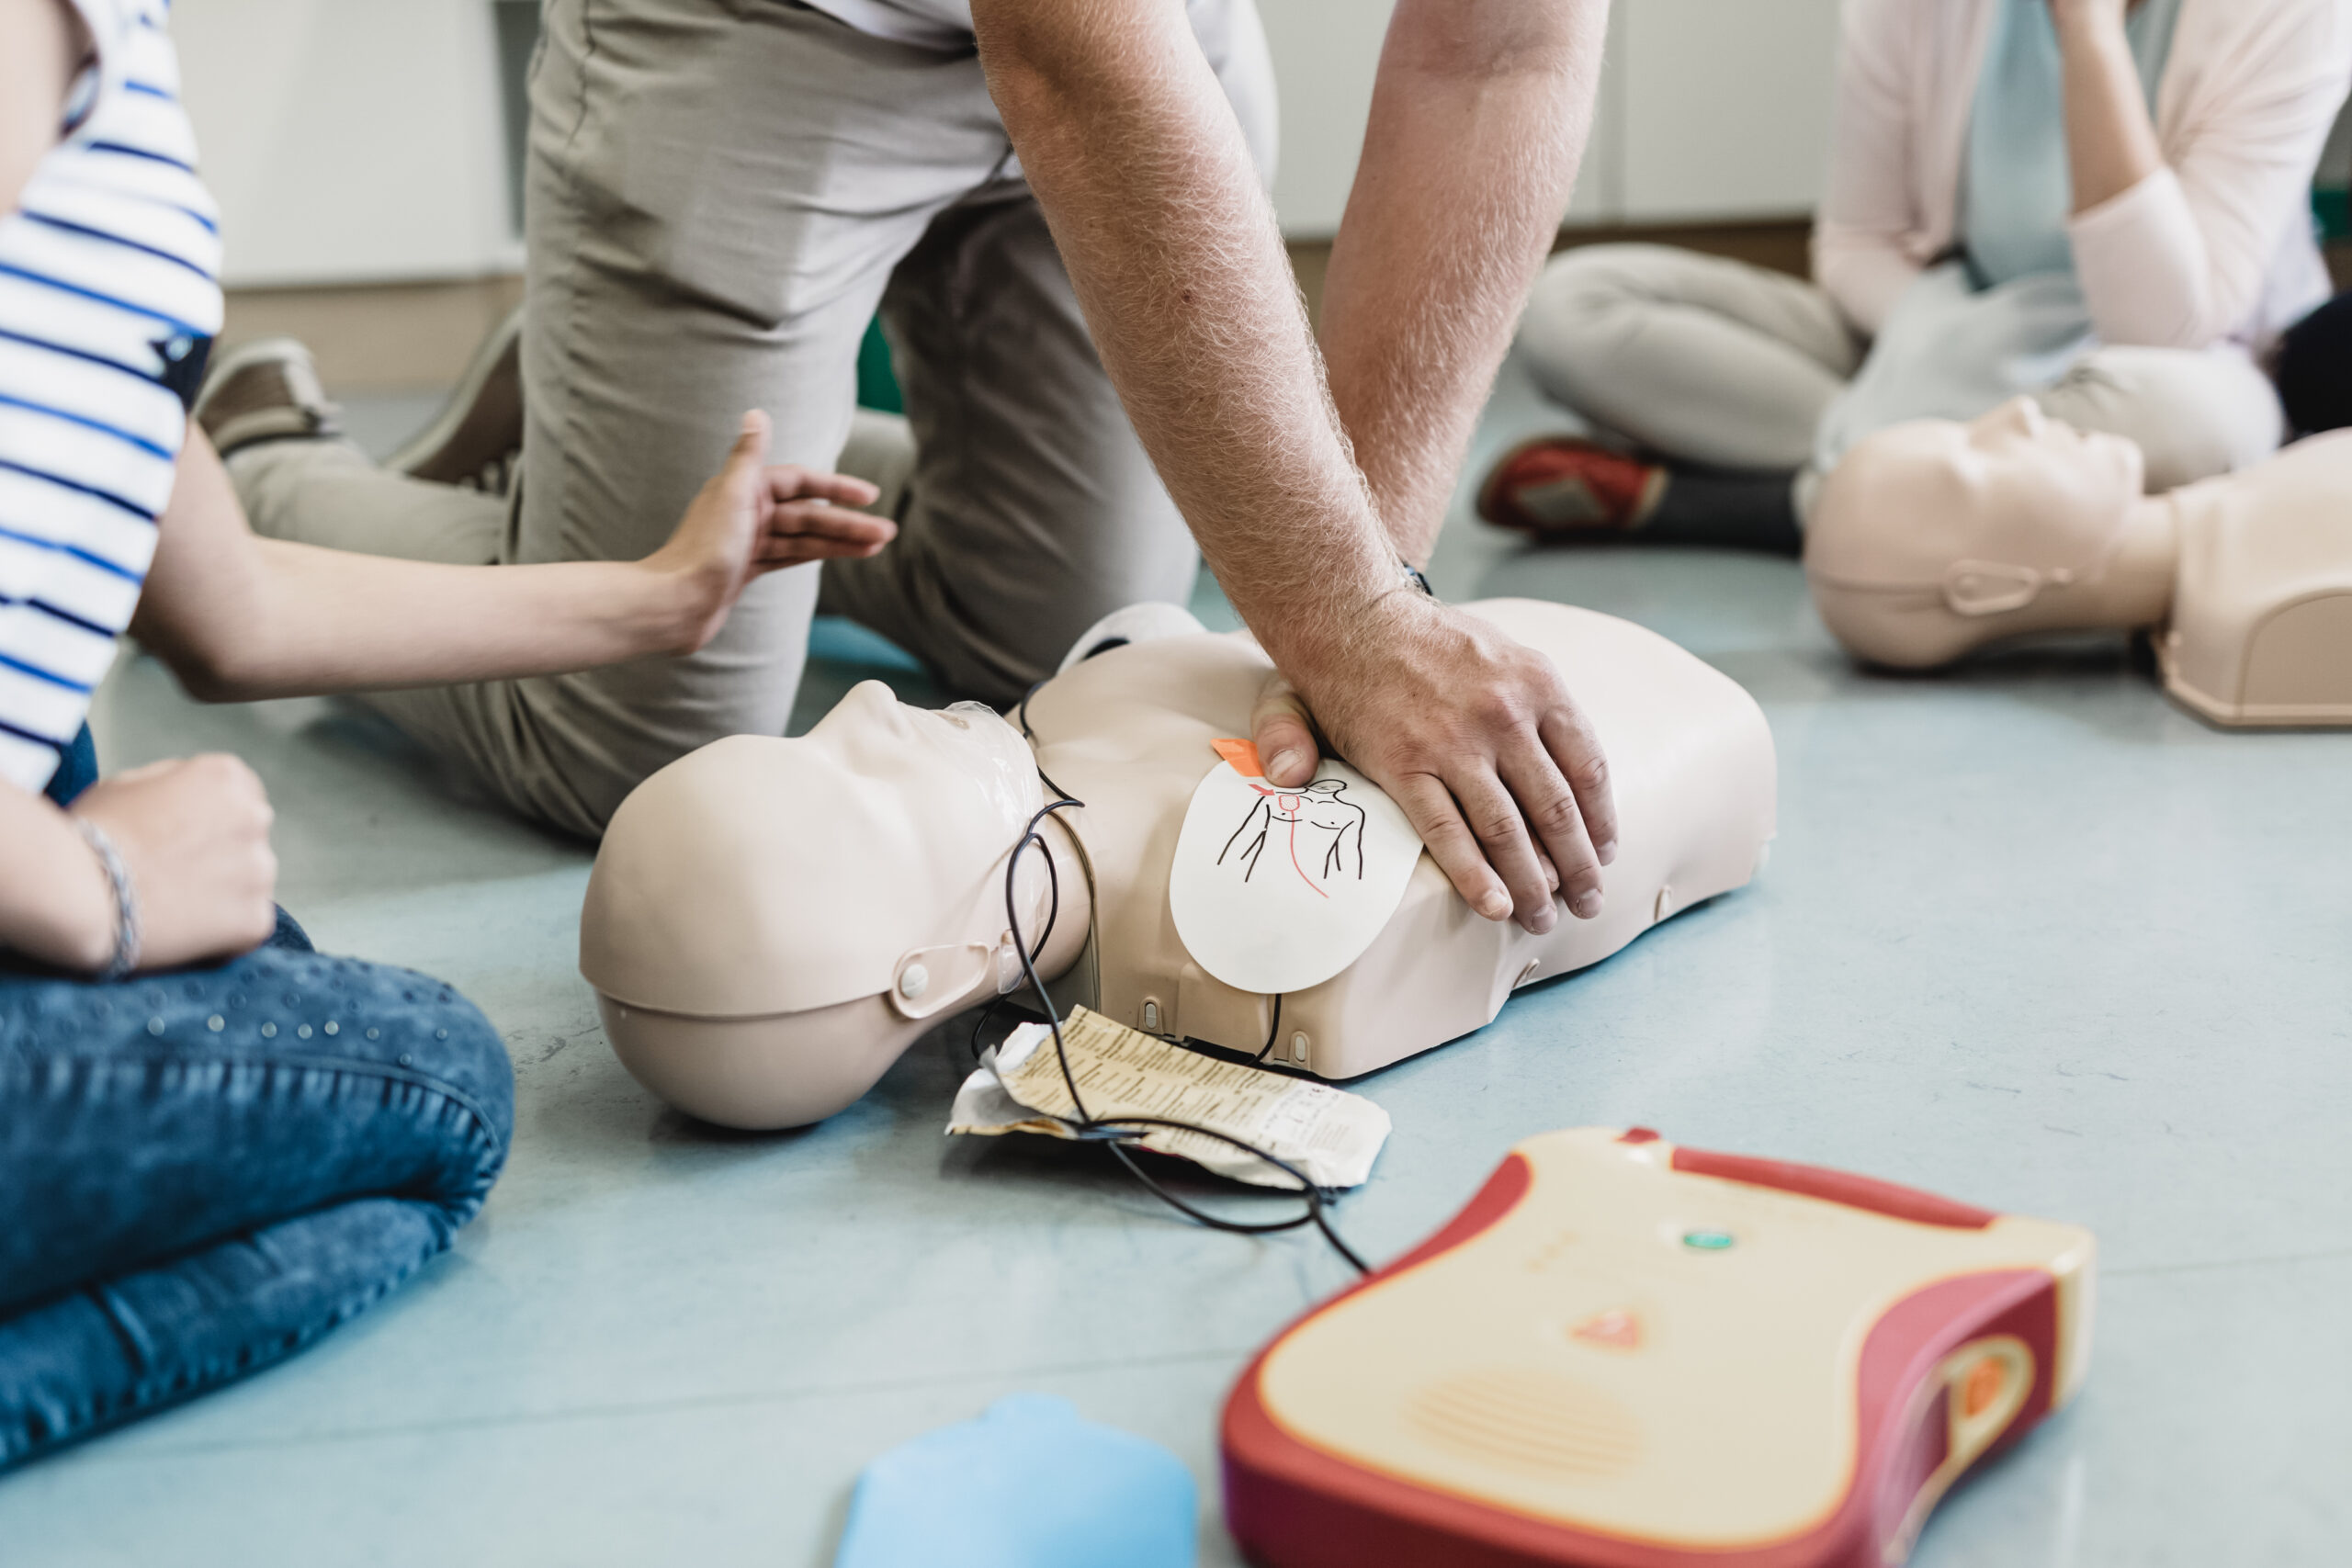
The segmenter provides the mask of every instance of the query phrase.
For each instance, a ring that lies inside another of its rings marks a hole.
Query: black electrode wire
[[[1262,1064],[1273,1049],[1279,1036],[1283,1000],[1283,994],[1277,993],[1273,999],[1272,1019],[1267,1041],[1254,1060]]]
[[[1030,686],[1020,700],[1016,709],[1017,718],[1023,736],[1034,742],[1035,738],[1027,717],[1028,702],[1047,681],[1040,680]],[[1083,806],[1073,798],[1068,791],[1063,789],[1039,765],[1038,770],[1041,780],[1053,795],[1059,797],[1057,805]],[[1047,807],[1049,811],[1057,807]],[[1031,826],[1034,831],[1035,821]]]
[[[1068,1057],[1061,1020],[1034,964],[1050,938],[1058,911],[1057,879],[1046,928],[1033,951],[1024,940],[1018,913],[1015,891],[1019,863],[1033,846],[1045,854],[1052,875],[1053,856],[1038,829],[1058,810],[1083,807],[1080,802],[1063,794],[1033,815],[1012,850],[1005,876],[1005,908],[1012,945],[1050,1027],[1059,1069],[1076,1113],[1075,1119],[1055,1118],[1081,1137],[1106,1142],[1111,1150],[1149,1190],[1174,1208],[1209,1228],[1244,1235],[1273,1234],[1313,1223],[1335,1250],[1361,1273],[1371,1273],[1371,1267],[1344,1242],[1329,1222],[1323,1190],[1292,1164],[1238,1138],[1214,1129],[1164,1118],[1147,1116],[1096,1118],[1087,1110]],[[1303,1216],[1281,1222],[1244,1222],[1227,1219],[1203,1211],[1164,1188],[1136,1161],[1125,1145],[1136,1135],[1121,1129],[1156,1125],[1195,1134],[1227,1145],[1267,1163],[1297,1181],[1306,1208]]]

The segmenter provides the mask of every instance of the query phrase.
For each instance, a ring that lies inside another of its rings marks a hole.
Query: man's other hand
[[[1399,592],[1379,601],[1375,625],[1360,627],[1323,666],[1269,682],[1252,716],[1252,735],[1272,783],[1295,785],[1310,778],[1318,755],[1308,711],[1337,751],[1388,792],[1411,820],[1437,863],[1473,908],[1492,920],[1512,917],[1539,935],[1555,925],[1555,890],[1577,918],[1591,919],[1602,908],[1601,871],[1616,855],[1617,825],[1607,763],[1597,738],[1549,660],[1478,618],[1419,596]]]

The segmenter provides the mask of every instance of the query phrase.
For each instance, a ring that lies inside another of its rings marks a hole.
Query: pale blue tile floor
[[[1372,1184],[1340,1211],[1348,1235],[1374,1258],[1393,1257],[1448,1216],[1518,1137],[1567,1124],[1647,1122],[1691,1143],[1833,1164],[2096,1229],[2104,1247],[2097,1359],[2082,1402],[1949,1501],[1920,1545],[1920,1568],[2279,1567],[2352,1561],[2352,736],[2222,735],[2170,707],[2115,639],[2090,639],[1984,660],[1952,679],[1899,681],[1856,672],[1832,650],[1788,562],[1690,551],[1543,551],[1457,521],[1434,575],[1447,595],[1538,594],[1623,614],[1674,637],[1750,687],[1770,715],[1781,758],[1781,837],[1758,885],[1676,919],[1609,964],[1518,998],[1490,1030],[1360,1083],[1396,1123]],[[858,1469],[880,1450],[1019,1389],[1046,1390],[1175,1450],[1204,1484],[1204,1563],[1234,1562],[1215,1515],[1215,1418],[1227,1384],[1261,1339],[1346,1277],[1313,1240],[1247,1240],[1188,1229],[1097,1160],[1060,1148],[942,1137],[961,1040],[925,1041],[856,1108],[811,1131],[765,1138],[719,1134],[662,1110],[613,1060],[572,964],[587,852],[461,801],[378,724],[322,702],[199,710],[151,662],[130,663],[107,691],[100,738],[111,767],[205,746],[235,749],[260,767],[278,804],[285,898],[325,947],[418,966],[460,984],[503,1029],[521,1079],[519,1135],[508,1175],[454,1254],[380,1308],[283,1369],[0,1482],[0,1560],[11,1564],[826,1564]],[[847,639],[811,671],[804,725],[877,655]],[[1551,418],[1507,385],[1482,443]]]

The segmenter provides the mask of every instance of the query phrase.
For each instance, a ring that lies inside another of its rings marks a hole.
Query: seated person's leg
[[[2138,443],[2146,459],[2146,490],[2154,494],[2248,467],[2275,452],[2286,429],[2277,389],[2246,355],[2227,347],[2204,351],[2118,346],[2099,349],[2083,358],[2060,383],[2035,397],[2046,414],[2081,430],[2119,434]]]
[[[821,608],[859,620],[925,659],[954,694],[1008,704],[1053,671],[1077,636],[1109,611],[1141,601],[1187,602],[1199,567],[1193,541],[1144,452],[1102,367],[1041,212],[1024,191],[1008,191],[1003,199],[964,205],[945,212],[896,272],[885,302],[918,450],[898,542],[872,559],[826,562]]]
[[[1722,468],[1793,471],[1809,458],[1819,416],[1860,363],[1860,346],[1826,295],[1808,282],[1747,265],[1664,246],[1623,244],[1586,247],[1555,257],[1535,284],[1520,332],[1521,351],[1546,394],[1655,454]]]
[[[1528,443],[1505,455],[1483,479],[1477,509],[1489,521],[1552,537],[1635,530],[1645,539],[1795,551],[1799,536],[1791,478],[1809,456],[1821,415],[1860,364],[1861,346],[1826,294],[1807,282],[1746,265],[1659,245],[1582,247],[1555,258],[1538,280],[1520,331],[1519,352],[1546,393],[1642,450],[1634,457],[1589,441],[1557,436]]]
[[[477,1213],[506,1155],[513,1118],[512,1072],[496,1032],[473,1007],[439,982],[407,971],[315,954],[289,920],[270,945],[224,965],[108,985],[0,971],[0,1191],[18,1195],[0,1235],[0,1466],[15,1462],[235,1378],[289,1354],[398,1286]]]

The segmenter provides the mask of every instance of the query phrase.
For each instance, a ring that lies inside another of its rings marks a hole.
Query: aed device
[[[1565,1130],[1520,1144],[1464,1211],[1419,1247],[1295,1323],[1257,1357],[1228,1397],[1221,1432],[1227,1525],[1246,1556],[1262,1568],[1888,1568],[1904,1561],[1928,1515],[1961,1474],[2071,1399],[2086,1371],[2096,1242],[2086,1229],[2010,1216],[1833,1169],[1682,1148],[1639,1128]]]

